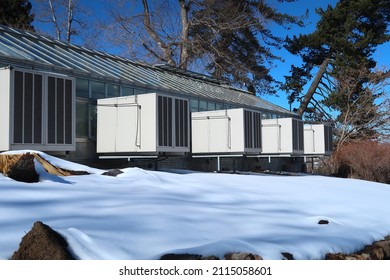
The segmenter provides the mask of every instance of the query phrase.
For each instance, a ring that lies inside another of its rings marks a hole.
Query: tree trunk
[[[48,2],[51,13],[52,21],[55,27],[57,38],[57,40],[61,40],[61,33],[58,22],[57,23],[56,12],[52,0],[49,0]]]
[[[151,21],[150,16],[148,1],[146,0],[142,0],[143,5],[144,9],[144,25],[146,30],[150,36],[157,44],[163,53],[163,58],[160,59],[166,61],[169,65],[174,66],[176,66],[175,62],[172,57],[172,51],[169,46],[166,45],[163,41],[158,35],[155,29],[153,29]]]
[[[322,63],[320,66],[318,71],[315,77],[303,99],[297,112],[297,113],[301,117],[306,110],[318,86],[322,78],[323,74],[324,74],[329,63],[330,58],[326,58]]]
[[[68,0],[67,13],[67,27],[66,34],[67,32],[67,37],[66,39],[67,43],[70,43],[71,39],[72,31],[73,11],[74,5],[72,0]]]
[[[188,7],[185,2],[184,0],[178,0],[180,5],[181,14],[182,30],[182,37],[181,50],[179,67],[185,70],[187,69],[189,56],[188,53],[188,42],[189,30],[188,11]]]

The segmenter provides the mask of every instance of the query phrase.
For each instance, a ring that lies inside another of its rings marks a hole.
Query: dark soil
[[[48,226],[37,220],[34,224],[31,230],[23,237],[18,249],[11,258],[13,260],[73,260],[75,259],[71,254],[68,249],[68,244],[64,238],[60,234],[53,230]]]
[[[6,175],[11,178],[17,181],[29,183],[34,183],[39,182],[39,176],[35,170],[34,155],[28,153],[23,155],[22,155],[18,161],[10,167],[9,171]]]

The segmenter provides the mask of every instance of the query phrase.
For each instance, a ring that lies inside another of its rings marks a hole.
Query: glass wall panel
[[[148,92],[144,89],[135,88],[134,91],[134,93],[135,95],[144,94]]]
[[[207,106],[207,110],[210,111],[214,111],[216,107],[216,104],[211,102],[208,102]]]
[[[91,97],[95,99],[105,98],[105,84],[103,83],[92,81],[91,82]]]
[[[89,136],[89,128],[88,130],[89,122],[89,105],[87,102],[83,102],[77,101],[76,104],[76,137],[81,138],[88,138]]]
[[[120,96],[120,87],[117,85],[107,84],[107,96],[110,97],[116,97]]]
[[[95,104],[91,104],[91,102],[89,107],[90,113],[90,137],[94,139],[96,138],[97,132],[97,105]]]
[[[79,97],[89,98],[89,81],[84,79],[81,79],[77,78],[76,81],[76,96]]]
[[[207,111],[207,102],[205,101],[199,101],[199,109],[200,113],[202,111]]]
[[[134,95],[134,89],[129,87],[122,87],[122,96],[127,96]]]
[[[191,105],[191,112],[198,112],[199,110],[199,101],[195,99],[191,99],[190,103]]]

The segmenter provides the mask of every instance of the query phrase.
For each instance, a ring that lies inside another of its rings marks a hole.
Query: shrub
[[[362,141],[364,142],[350,143],[345,145],[333,154],[334,168],[339,176],[355,178],[372,181],[390,184],[390,143],[381,143],[369,141]]]

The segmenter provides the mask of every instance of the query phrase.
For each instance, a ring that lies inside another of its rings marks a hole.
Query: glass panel
[[[76,102],[76,137],[83,138],[88,138],[89,134],[88,132],[89,116],[89,104],[85,102]]]
[[[92,81],[91,82],[91,97],[95,99],[104,98],[105,98],[105,84],[103,83]]]
[[[231,109],[232,107],[232,106],[228,104],[225,104],[223,105],[224,109]]]
[[[120,96],[120,87],[117,85],[107,84],[107,96],[110,97],[116,97]]]
[[[90,104],[89,108],[90,110],[90,137],[92,138],[96,138],[97,128],[97,105],[95,104]]]
[[[216,106],[216,110],[222,110],[224,107],[224,105],[220,103],[217,103]]]
[[[80,78],[76,79],[76,96],[80,97],[89,98],[89,81],[84,79],[78,79]]]
[[[216,107],[216,104],[211,102],[208,102],[207,109],[209,111],[214,111]]]
[[[134,89],[129,87],[122,87],[122,96],[127,96],[134,95]]]
[[[200,113],[202,111],[207,111],[207,102],[203,101],[199,101],[199,109]]]
[[[144,89],[135,88],[134,91],[134,93],[135,95],[144,94],[148,92]]]
[[[194,99],[191,99],[190,103],[191,105],[191,112],[198,112],[199,110],[199,101]]]

